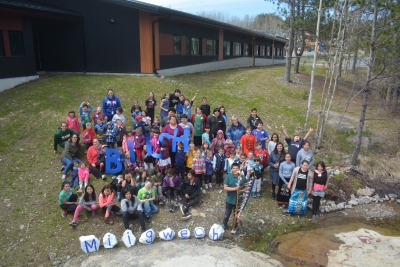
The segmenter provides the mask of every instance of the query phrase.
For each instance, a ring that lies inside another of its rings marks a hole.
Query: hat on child
[[[136,121],[140,121],[142,118],[143,117],[139,115],[137,116],[136,117]]]
[[[107,123],[107,125],[112,126],[114,126],[114,123],[111,121]]]

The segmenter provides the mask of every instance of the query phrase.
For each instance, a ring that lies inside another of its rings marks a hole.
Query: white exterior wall
[[[38,79],[40,77],[37,75],[32,75],[34,76],[29,76],[10,78],[0,79],[0,92],[10,89],[18,85],[29,82],[30,81]]]

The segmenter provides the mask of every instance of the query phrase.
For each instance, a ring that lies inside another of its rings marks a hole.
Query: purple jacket
[[[139,135],[134,135],[133,141],[134,145],[134,148],[143,148],[144,144],[145,146],[146,139],[145,141],[145,137],[142,133],[141,135],[137,136]]]
[[[174,186],[174,188],[181,188],[181,178],[180,180],[179,176],[175,176],[172,180],[173,180]],[[168,184],[169,176],[165,176],[165,178],[163,180],[162,188],[164,188],[164,189],[170,186]]]

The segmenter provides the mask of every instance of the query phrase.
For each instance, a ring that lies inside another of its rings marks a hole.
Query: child
[[[182,201],[181,211],[183,215],[182,220],[186,220],[190,218],[191,216],[189,212],[189,208],[194,205],[198,203],[199,203],[200,187],[198,180],[194,178],[194,173],[191,169],[187,174],[187,178],[185,178],[182,187],[183,196]]]
[[[161,131],[160,129],[161,125],[160,118],[156,117],[155,116],[154,121],[152,124],[152,130],[154,129],[158,129],[159,133]]]
[[[250,126],[252,131],[257,128],[258,123],[263,121],[258,117],[257,113],[257,109],[256,108],[252,108],[251,111],[251,113],[248,119],[247,120],[247,126]]]
[[[203,175],[206,173],[206,165],[204,159],[201,155],[201,151],[202,150],[198,149],[196,151],[196,156],[193,158],[192,163],[192,170],[194,171],[195,175],[195,177],[199,180],[200,186],[201,188],[202,186]],[[205,188],[208,189],[208,184],[205,184]]]
[[[248,154],[247,159],[247,164],[251,169],[254,163],[254,154],[251,150]]]
[[[85,192],[84,193],[81,197],[79,201],[79,205],[77,207],[75,211],[73,219],[69,224],[70,225],[74,227],[77,225],[77,220],[80,214],[81,210],[85,209],[92,212],[92,216],[96,215],[97,206],[96,201],[96,194],[93,186],[88,184],[85,188]]]
[[[257,141],[261,142],[263,150],[264,149],[266,149],[266,140],[270,139],[269,138],[267,131],[264,129],[263,128],[263,122],[261,121],[260,120],[257,124],[257,128],[252,131],[252,135],[254,135]]]
[[[95,137],[95,131],[92,129],[91,122],[87,122],[82,135],[82,139],[86,148],[86,150],[90,148],[89,147],[93,145],[93,140]]]
[[[142,208],[142,204],[140,200],[128,190],[124,190],[123,189],[122,194],[124,198],[121,202],[121,208],[124,225],[126,230],[129,229],[129,219],[139,218],[142,233],[146,231],[145,224],[143,216]]]
[[[279,141],[279,137],[277,133],[273,133],[271,136],[271,139],[268,144],[268,154],[271,154],[272,152],[275,148],[275,147]]]
[[[248,155],[249,151],[254,151],[254,146],[256,142],[255,136],[251,135],[251,131],[252,131],[250,126],[247,126],[246,129],[246,134],[241,137],[240,141],[240,145],[242,149],[243,153],[246,153],[244,154]]]
[[[154,111],[157,104],[155,97],[153,92],[149,92],[149,95],[145,102],[147,115],[151,118],[151,121],[154,121]]]
[[[100,150],[99,150],[97,161],[99,164],[101,173],[102,172],[104,172],[105,168],[106,152],[107,145],[102,145],[102,149]]]
[[[103,119],[99,118],[97,121],[97,123],[94,130],[96,134],[96,138],[100,141],[100,143],[104,144],[106,139],[106,133],[107,129],[106,125],[103,124]]]
[[[143,148],[145,144],[146,141],[144,136],[142,133],[142,128],[138,127],[135,131],[134,142],[134,147],[136,155],[136,160],[139,167],[143,166],[143,160],[142,156]]]
[[[80,164],[80,167],[78,171],[79,183],[79,190],[76,192],[81,193],[82,193],[82,185],[84,182],[84,188],[86,188],[88,184],[89,175],[89,171],[87,167],[85,162],[82,161]]]
[[[202,135],[202,144],[206,143],[210,144],[208,145],[211,146],[211,138],[213,137],[210,137],[210,127],[208,126],[205,127],[205,131]]]
[[[145,111],[142,111],[142,124],[144,131],[144,133],[148,133],[151,129],[151,119]]]
[[[322,198],[326,195],[325,194],[324,190],[328,189],[329,181],[329,177],[326,170],[325,164],[322,160],[316,164],[316,168],[314,172],[313,185],[313,189],[312,193],[313,197],[312,210],[312,219],[314,220],[318,220],[319,218],[319,210],[321,198]]]
[[[141,111],[141,107],[139,105],[137,100],[135,100],[134,99],[133,104],[131,107],[130,113],[132,114],[134,112],[138,109]]]
[[[111,225],[115,223],[114,222],[113,220],[110,216],[111,212],[116,213],[114,214],[120,215],[122,214],[120,208],[113,203],[114,193],[112,190],[111,185],[107,184],[103,188],[100,195],[99,196],[99,205],[103,212],[105,212],[104,222]]]
[[[176,115],[178,123],[182,122],[181,121],[181,117],[183,114],[183,107],[185,98],[183,94],[180,94],[178,101],[176,104]]]
[[[122,190],[129,190],[133,196],[138,194],[138,190],[136,187],[136,178],[135,180],[132,176],[132,172],[129,170],[124,170],[122,173],[121,178],[117,178],[118,180],[116,184],[117,197],[118,201],[120,201],[122,195],[121,194]]]
[[[236,148],[231,139],[226,139],[226,142],[224,146],[225,154],[227,158],[230,158],[230,153],[235,154],[235,148]]]
[[[78,172],[79,170],[79,163],[78,161],[74,161],[73,164],[73,170],[71,172],[70,176],[70,180],[69,182],[71,187],[74,188],[78,186],[79,182]]]
[[[66,217],[67,213],[72,212],[70,213],[75,212],[76,208],[78,204],[77,200],[78,198],[73,189],[70,188],[70,186],[69,182],[65,181],[62,184],[61,188],[61,192],[59,194],[59,203],[61,210],[62,208],[62,214],[61,212],[62,217]]]
[[[212,141],[211,150],[213,153],[214,154],[218,153],[218,152],[220,148],[224,149],[225,141],[224,134],[222,130],[218,130],[217,135]]]
[[[142,203],[144,211],[146,221],[151,224],[151,214],[155,213],[158,211],[158,207],[152,202],[155,200],[155,192],[153,188],[152,189],[152,184],[150,180],[147,180],[144,187],[139,190],[138,194],[138,198]]]
[[[169,148],[170,144],[167,138],[164,138],[163,142],[162,142],[161,146],[159,146],[156,152],[156,153],[161,154],[161,158],[158,160],[157,167],[161,169],[163,171],[168,167],[172,168],[169,152]]]
[[[209,188],[212,188],[212,184],[213,166],[213,156],[211,150],[206,150],[205,154],[204,159],[206,166],[206,171],[204,177],[205,186],[207,189],[207,182]]]
[[[160,177],[154,176],[152,179],[153,185],[154,183],[153,188],[155,192],[155,198],[154,203],[157,204],[161,205],[164,204],[165,200],[165,197],[163,197],[162,186],[162,181]],[[158,172],[161,174],[161,173],[159,170]]]
[[[122,147],[123,139],[124,136],[126,132],[126,129],[124,125],[120,119],[118,119],[116,120],[117,126],[115,129],[116,133],[116,137],[117,147]]]
[[[240,146],[237,146],[235,150],[235,162],[238,163],[240,162],[240,157],[242,153],[242,150]]]
[[[171,168],[166,171],[166,175],[163,181],[162,187],[163,189],[163,194],[167,196],[167,200],[169,211],[173,212],[177,211],[178,207],[178,195],[181,189],[181,180],[177,175],[176,177],[175,172],[173,168]],[[172,205],[171,200],[171,192],[174,196],[174,205]]]
[[[188,151],[185,156],[186,156],[186,174],[192,167],[192,163],[193,159],[196,155],[195,146],[192,142],[190,145],[189,143],[189,147]]]
[[[117,107],[116,111],[116,115],[115,113],[112,119],[113,124],[114,122],[114,128],[118,127],[117,126],[117,121],[118,119],[121,120],[122,124],[126,125],[126,119],[123,113],[123,109],[121,107]]]
[[[186,99],[184,100],[183,107],[183,114],[187,116],[189,118],[191,118],[192,114],[192,106],[195,99],[198,93],[196,92],[193,98],[191,99],[193,100]]]
[[[194,128],[192,124],[193,123],[188,122],[188,118],[186,114],[183,114],[181,117],[181,123],[179,124],[183,129],[188,128],[189,130],[189,141],[192,140],[193,140],[194,132]]]
[[[80,133],[80,124],[78,118],[75,116],[75,112],[73,111],[69,111],[68,116],[66,119],[66,121],[67,127],[77,132],[78,133]]]
[[[209,145],[207,142],[204,142],[202,145],[202,150],[201,150],[203,158],[204,157],[206,156],[206,151],[210,150]]]
[[[202,106],[201,104],[200,108],[203,114],[207,116],[208,117],[210,115],[211,109],[209,105],[207,103],[207,99],[208,98],[204,97],[202,99]]]
[[[261,142],[256,142],[255,147],[254,154],[255,156],[260,158],[260,162],[263,166],[262,173],[263,174],[265,169],[267,168],[267,163],[269,156],[269,152],[268,154],[267,150],[262,148]],[[262,177],[261,182],[261,187],[263,184],[264,179]]]
[[[290,195],[290,190],[287,189],[287,186],[290,180],[290,179],[295,167],[295,165],[291,160],[291,155],[287,152],[285,155],[285,161],[280,164],[279,167],[279,180],[278,193],[276,199],[277,204],[281,204],[281,208],[285,208],[285,206],[289,203]]]
[[[248,165],[246,154],[242,153],[240,156],[239,165],[241,174],[245,176],[247,176],[248,170],[250,169]]]
[[[136,129],[138,125],[139,121],[138,123],[137,117],[140,116],[142,116],[142,111],[140,106],[137,106],[131,114],[132,114],[133,123],[132,126],[133,124],[133,129]]]
[[[145,144],[143,147],[142,157],[144,165],[145,171],[151,175],[152,175],[154,171],[154,167],[153,162],[154,158],[150,155],[148,155],[147,148]]]
[[[100,106],[98,106],[96,110],[94,112],[91,118],[93,123],[96,124],[98,120],[99,119],[104,120],[105,118],[105,117],[102,111],[102,107]]]
[[[308,141],[304,141],[303,148],[297,153],[296,160],[296,166],[300,166],[303,161],[305,160],[309,162],[309,166],[312,166],[314,163],[314,158],[313,153],[310,149],[310,142]]]
[[[182,179],[184,178],[185,172],[185,161],[184,163],[185,154],[183,149],[183,145],[180,141],[177,146],[177,151],[175,157],[175,166],[176,174]]]
[[[86,128],[86,124],[91,122],[91,118],[92,106],[87,102],[82,102],[80,106],[79,107],[79,112],[81,120],[81,123],[84,131]]]
[[[116,139],[116,131],[114,129],[114,125],[112,121],[111,121],[107,123],[106,138],[107,146],[111,148],[114,148],[114,146]]]
[[[167,94],[165,94],[164,98],[162,98],[160,105],[160,118],[163,119],[163,118],[168,116],[168,109],[170,104],[169,101],[170,96],[167,92]]]
[[[226,158],[225,163],[225,173],[227,174],[231,173],[231,168],[232,164],[236,162],[237,163],[238,161],[236,159],[236,155],[233,153],[231,153],[229,158]]]
[[[224,153],[224,149],[222,148],[220,148],[218,152],[218,153],[215,154],[213,160],[213,168],[215,173],[216,179],[216,188],[223,187],[222,182],[223,184],[223,172],[225,168],[225,163],[226,157]]]
[[[154,128],[152,130],[152,134],[151,141],[152,149],[153,153],[158,153],[156,152],[161,150],[160,149],[161,144],[159,140],[160,129]],[[159,163],[158,162],[158,159],[155,159],[155,164]]]
[[[118,160],[121,164],[122,168],[120,172],[117,174],[121,174],[125,169],[125,154],[122,148],[123,147],[118,147],[117,149],[120,155],[118,159]]]
[[[252,166],[254,178],[255,179],[252,191],[252,196],[255,197],[260,197],[261,184],[262,176],[262,172],[263,166],[260,161],[260,158],[256,157],[254,158],[254,162]]]

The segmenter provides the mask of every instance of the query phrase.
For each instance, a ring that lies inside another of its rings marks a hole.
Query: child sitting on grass
[[[79,204],[76,209],[74,215],[73,220],[68,224],[74,227],[77,225],[77,221],[78,217],[80,214],[81,210],[85,209],[92,213],[92,217],[96,215],[97,206],[96,201],[96,195],[94,187],[92,185],[88,185],[85,187],[85,191],[84,193],[81,197],[79,201]]]
[[[178,195],[181,189],[181,180],[177,175],[176,177],[175,172],[173,168],[171,168],[166,170],[166,175],[163,181],[163,185],[162,186],[164,195],[168,196],[167,197],[167,200],[169,211],[174,212],[178,209]],[[171,194],[175,195],[174,196],[175,203],[172,206],[171,198]]]
[[[70,175],[70,180],[69,182],[71,187],[74,188],[78,186],[79,184],[79,178],[78,174],[79,168],[79,161],[74,161],[73,164],[73,168]]]
[[[73,189],[70,188],[70,186],[69,182],[65,181],[62,184],[61,188],[61,192],[59,194],[59,203],[60,207],[62,210],[62,216],[64,217],[69,213],[75,212],[78,202],[77,203],[78,198]]]
[[[113,200],[114,196],[114,192],[112,190],[111,185],[107,184],[103,188],[100,195],[99,196],[99,205],[103,212],[105,212],[104,222],[111,225],[115,223],[114,222],[110,215],[111,215],[111,212],[116,213],[114,214],[120,215],[122,214],[120,208],[114,204]]]

